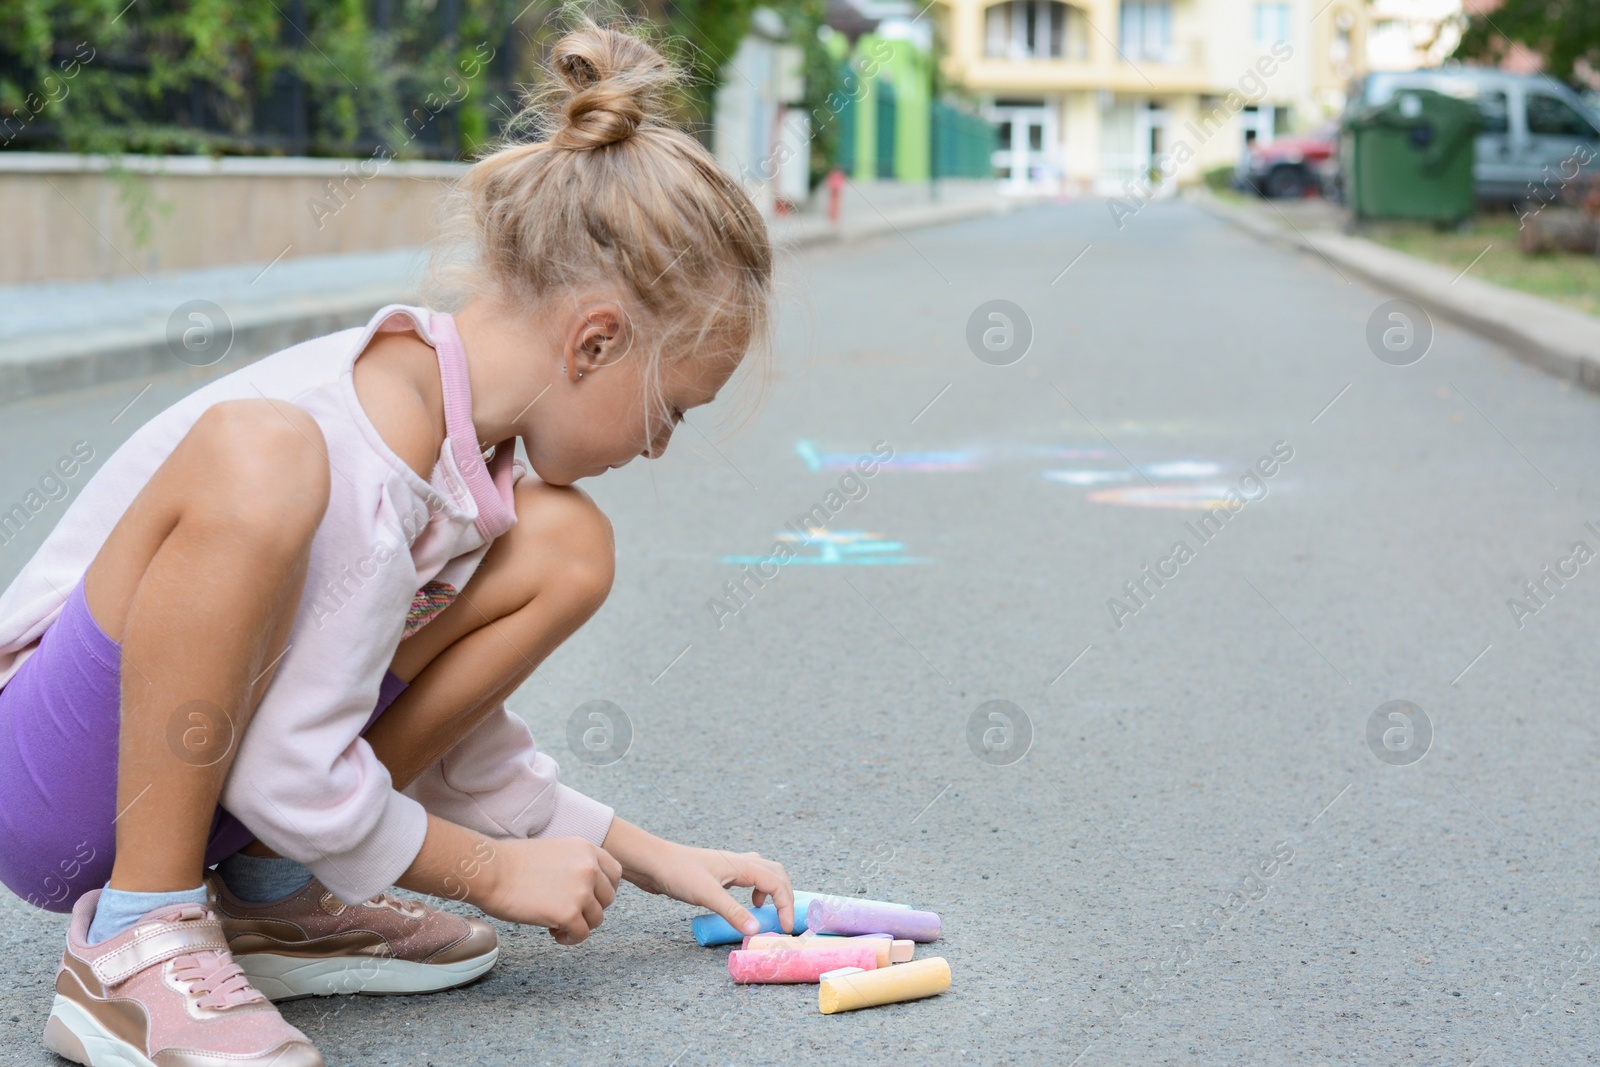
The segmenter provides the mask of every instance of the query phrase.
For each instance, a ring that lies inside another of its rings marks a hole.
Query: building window
[[[1171,24],[1171,4],[1165,0],[1136,2],[1122,4],[1120,29],[1121,43],[1120,50],[1124,58],[1132,63],[1141,60],[1169,61],[1173,59]]]
[[[985,54],[990,57],[1015,60],[1038,59],[1087,59],[1086,23],[1082,11],[1056,0],[1005,0],[987,9]]]
[[[1288,3],[1257,3],[1255,7],[1254,36],[1257,47],[1264,49],[1270,48],[1275,43],[1288,43],[1290,39],[1290,9]]]

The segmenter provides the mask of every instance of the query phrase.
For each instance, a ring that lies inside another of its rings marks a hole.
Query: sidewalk
[[[1201,189],[1186,194],[1191,202],[1266,241],[1283,247],[1311,252],[1345,273],[1357,275],[1380,289],[1417,302],[1431,314],[1448,318],[1505,346],[1517,359],[1600,392],[1600,319],[1537,296],[1492,284],[1325,226],[1300,226],[1269,202],[1247,206],[1226,203]]]
[[[218,374],[305,339],[361,324],[384,303],[418,301],[427,251],[413,248],[385,252],[297,258],[222,268],[127,276],[101,281],[0,286],[0,399],[11,401],[158,373],[178,367],[184,331],[205,327],[182,306],[199,299],[221,307],[224,320],[211,324],[228,357],[217,364]],[[1009,208],[988,183],[946,182],[934,201],[924,185],[888,191],[847,186],[840,224],[832,224],[816,210],[777,219],[769,227],[778,249],[791,250],[1001,212]]]

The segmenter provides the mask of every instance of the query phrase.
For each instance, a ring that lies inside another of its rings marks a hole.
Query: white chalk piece
[[[843,977],[849,975],[867,973],[864,969],[857,967],[844,967],[825,972],[818,977],[820,981]]]

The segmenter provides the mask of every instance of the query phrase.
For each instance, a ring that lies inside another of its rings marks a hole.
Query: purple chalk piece
[[[926,943],[937,940],[941,931],[941,920],[936,913],[882,905],[867,901],[854,901],[842,898],[819,898],[812,901],[807,910],[807,927],[811,932],[850,935],[886,933],[894,938]]]

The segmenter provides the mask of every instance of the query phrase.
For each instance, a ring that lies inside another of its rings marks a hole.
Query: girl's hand
[[[735,853],[682,845],[658,838],[619,818],[613,821],[604,849],[622,863],[622,877],[647,892],[664,895],[705,908],[722,916],[736,929],[751,935],[759,931],[757,920],[726,891],[729,886],[752,887],[752,904],[758,908],[771,900],[778,906],[781,929],[792,932],[794,923],[794,900],[790,880],[782,865],[753,853]]]
[[[490,915],[507,921],[548,927],[558,943],[575,946],[603,922],[603,910],[613,902],[623,868],[609,853],[580,838],[492,840],[429,814],[427,835],[417,858],[397,883],[404,888],[472,903]]]
[[[602,923],[604,909],[613,902],[623,869],[613,857],[580,837],[493,841],[496,857],[484,866],[493,873],[482,907],[487,913],[504,920],[547,927],[558,944],[571,946],[582,942]]]

